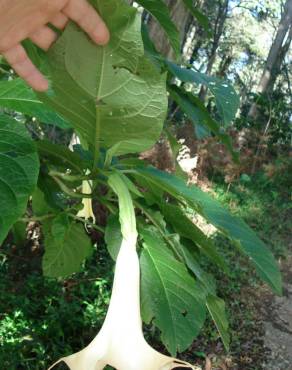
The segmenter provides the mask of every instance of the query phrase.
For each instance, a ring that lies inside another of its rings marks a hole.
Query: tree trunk
[[[165,0],[166,3],[170,10],[171,17],[178,29],[180,33],[181,37],[181,42],[185,41],[184,40],[185,34],[192,18],[190,13],[181,0]],[[155,19],[151,17],[148,23],[149,33],[158,51],[160,51],[163,55],[169,59],[174,59],[175,54],[171,47],[167,36],[164,32],[161,27]]]
[[[206,70],[206,75],[211,75],[216,59],[218,49],[220,44],[220,40],[223,34],[225,22],[228,14],[229,0],[220,0],[219,3],[218,11],[217,16],[215,21],[214,34],[211,50],[208,56],[209,58]],[[207,93],[207,88],[203,85],[200,91],[199,96],[202,101],[205,101]]]
[[[263,73],[257,89],[258,94],[267,94],[272,92],[278,75],[287,52],[290,46],[292,37],[292,0],[286,0],[283,14],[274,40],[270,49],[269,53]],[[248,116],[251,118],[255,119],[257,115],[257,106],[255,102],[250,109]]]

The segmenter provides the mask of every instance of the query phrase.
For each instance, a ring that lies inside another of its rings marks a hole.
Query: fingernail
[[[101,27],[103,28],[98,28],[94,31],[93,35],[95,40],[97,44],[101,45],[105,45],[109,42],[110,38],[110,35],[108,30],[106,29],[108,28]]]

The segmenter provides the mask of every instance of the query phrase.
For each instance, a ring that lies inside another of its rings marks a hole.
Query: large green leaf
[[[137,0],[137,2],[156,18],[159,23],[164,30],[168,37],[172,46],[174,51],[175,51],[176,55],[180,55],[181,51],[180,39],[180,35],[178,30],[176,26],[173,22],[170,16],[169,10],[166,4],[161,0]]]
[[[224,345],[227,351],[229,350],[230,338],[228,330],[229,324],[226,315],[225,306],[225,302],[221,299],[216,296],[209,294],[207,297],[206,304],[210,314],[211,315],[214,322],[220,335]]]
[[[196,256],[191,249],[181,244],[180,251],[184,258],[186,264],[190,271],[192,271],[200,283],[206,295],[206,306],[217,328],[222,340],[225,347],[228,352],[230,340],[228,329],[229,326],[225,310],[225,304],[223,300],[216,296],[216,285],[213,276],[204,271],[201,267]]]
[[[66,277],[76,272],[79,272],[85,259],[91,255],[92,251],[91,241],[87,235],[85,230],[82,225],[68,220],[67,216],[65,214],[61,214],[51,221],[45,223],[43,228],[45,236],[45,252],[42,263],[44,275],[51,277]]]
[[[168,249],[161,238],[155,233],[155,229],[151,228],[142,230],[142,235],[144,242],[144,246],[141,257],[141,279],[142,303],[143,319],[148,323],[153,319],[154,324],[161,330],[161,338],[163,342],[172,355],[175,355],[177,351],[181,352],[189,347],[194,339],[198,334],[205,320],[205,298],[195,281],[189,274],[184,264],[176,260],[172,254]]]
[[[281,274],[278,266],[271,252],[261,240],[257,236],[255,232],[239,218],[234,216],[212,197],[195,186],[187,186],[184,181],[169,174],[157,170],[153,168],[137,169],[135,172],[181,201],[186,202],[220,231],[230,238],[240,250],[248,256],[254,264],[260,277],[272,287],[276,293],[281,294],[282,290],[282,283]]]
[[[87,160],[82,160],[78,154],[71,151],[65,146],[54,144],[46,140],[38,141],[36,143],[40,156],[42,160],[47,161],[52,165],[59,167],[63,167],[67,169],[73,170],[75,172],[83,173],[84,169],[88,168],[89,164]]]
[[[2,243],[12,225],[16,222],[19,217],[25,212],[28,199],[37,183],[39,168],[39,162],[35,146],[24,126],[16,121],[11,119],[4,115],[0,115],[0,211],[0,244]]]
[[[125,4],[123,0],[110,0],[106,1],[94,0],[93,3],[107,24],[111,34],[111,40],[107,46],[97,46],[92,43],[85,34],[72,24],[68,26],[62,36],[48,54],[49,76],[52,82],[52,89],[50,93],[40,96],[46,103],[67,118],[77,131],[80,136],[88,142],[96,158],[100,146],[108,148],[118,144],[117,154],[122,154],[142,151],[152,146],[158,138],[161,132],[167,109],[167,102],[165,76],[160,75],[150,61],[144,57],[143,44],[141,34],[141,21],[136,9]]]
[[[215,98],[217,108],[220,115],[225,125],[227,125],[234,119],[239,107],[240,102],[239,97],[233,87],[228,81],[219,79],[194,70],[195,69],[187,69],[169,61],[165,61],[169,71],[177,78],[181,81],[185,83],[190,83],[198,85],[202,84],[208,87]]]
[[[32,196],[31,203],[32,209],[34,216],[41,217],[49,214],[53,214],[53,210],[46,201],[45,196],[45,194],[37,187],[33,193]]]
[[[66,121],[53,111],[44,105],[44,103],[39,100],[33,91],[23,80],[19,79],[8,81],[0,81],[0,107],[5,108],[28,115],[36,118],[40,121],[44,123],[55,125],[61,128],[67,128],[71,127],[65,122]]]

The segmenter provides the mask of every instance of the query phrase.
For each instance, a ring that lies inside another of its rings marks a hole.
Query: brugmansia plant
[[[111,32],[111,41],[106,47],[95,46],[78,27],[70,23],[54,46],[45,56],[28,43],[26,46],[32,58],[50,80],[50,91],[37,97],[19,78],[0,82],[0,104],[3,109],[0,119],[0,242],[1,244],[15,223],[32,220],[40,222],[44,239],[43,273],[50,277],[66,277],[80,270],[93,249],[87,230],[92,227],[104,233],[108,250],[116,265],[111,301],[103,327],[95,339],[83,351],[62,359],[72,370],[99,370],[109,365],[121,370],[165,370],[180,367],[195,368],[189,364],[175,359],[176,354],[188,348],[203,326],[207,312],[212,316],[226,349],[229,345],[228,323],[226,318],[224,302],[216,295],[216,284],[214,278],[202,268],[202,258],[207,259],[228,274],[228,266],[212,241],[188,217],[188,209],[201,216],[234,243],[235,247],[248,256],[260,276],[276,293],[281,294],[281,277],[276,263],[270,251],[244,222],[233,216],[216,201],[194,185],[188,186],[184,179],[158,170],[139,159],[139,153],[153,146],[162,133],[168,105],[167,91],[190,119],[206,127],[220,138],[231,149],[230,141],[195,95],[173,82],[173,76],[185,83],[206,84],[214,96],[223,123],[231,122],[237,108],[238,98],[230,85],[164,59],[158,54],[145,33],[142,40],[140,13],[122,0],[91,0],[93,4],[106,22]],[[15,120],[9,117],[9,109],[34,117],[39,122],[52,124],[74,131],[81,143],[70,150],[66,147],[46,140],[33,141],[18,114]],[[177,34],[162,1],[140,0],[140,4],[161,22],[177,50]],[[162,355],[150,347],[143,337],[142,320],[159,328],[162,342],[173,357]],[[107,210],[107,224],[105,229],[96,223],[94,211],[100,207]],[[185,1],[199,20],[205,23],[205,18],[192,7],[192,2]]]

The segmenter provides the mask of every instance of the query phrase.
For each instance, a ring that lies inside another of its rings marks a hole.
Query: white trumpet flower
[[[92,205],[92,199],[90,198],[83,198],[82,200],[83,208],[78,212],[77,216],[86,219],[84,220],[92,219],[93,221],[94,224],[96,220],[96,219],[93,212]],[[92,193],[92,181],[88,180],[86,180],[82,182],[82,193],[87,195],[91,195]]]
[[[86,348],[79,352],[70,356],[61,359],[50,368],[51,369],[57,364],[63,361],[69,366],[70,370],[103,370],[107,364],[119,370],[170,370],[179,367],[189,368],[195,370],[197,368],[185,362],[167,356],[159,353],[148,344],[144,338],[142,328],[142,323],[140,311],[140,268],[138,255],[136,251],[137,236],[132,235],[130,238],[123,240],[117,260],[111,300],[105,321],[100,331],[96,337]]]

